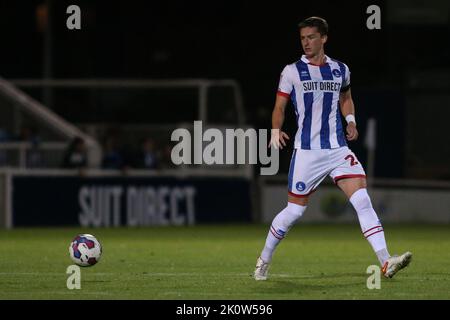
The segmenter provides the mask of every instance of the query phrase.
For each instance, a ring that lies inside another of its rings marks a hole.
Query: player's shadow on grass
[[[271,285],[266,288],[268,293],[274,293],[276,292],[281,294],[290,293],[301,293],[304,291],[328,291],[331,289],[344,289],[365,286],[367,280],[364,274],[358,273],[337,273],[335,274],[320,274],[309,276],[295,276],[287,278],[273,277],[266,282]],[[343,281],[342,278],[349,278],[354,281]],[[332,281],[332,279],[341,279],[338,283]],[[265,288],[257,288],[264,293]],[[321,283],[317,283],[317,280],[322,280]],[[328,280],[324,282],[323,280]]]
[[[360,281],[341,283],[331,283],[333,282],[319,284],[305,283],[306,282],[297,281],[275,280],[273,285],[271,286],[270,290],[267,290],[268,293],[278,293],[282,294],[291,293],[299,293],[315,291],[328,291],[332,290],[337,289],[345,290],[347,288],[351,288],[360,287],[365,283]]]
[[[336,273],[326,273],[328,274],[323,273],[311,275],[295,277],[292,278],[301,279],[315,279],[334,278],[343,278],[347,277],[352,278],[357,278],[366,279],[366,274],[357,272],[355,273],[345,273],[340,272]]]
[[[338,284],[330,282],[331,283],[315,284],[298,282],[296,283],[285,281],[281,281],[277,284],[280,288],[280,292],[286,292],[286,287],[291,287],[292,291],[305,290],[309,291],[312,290],[324,290],[328,291],[332,289],[341,289],[351,287],[358,287],[362,285],[362,283],[358,281],[359,282],[354,282],[340,283]]]
[[[109,280],[84,280],[81,282],[90,283],[110,283],[113,281]]]

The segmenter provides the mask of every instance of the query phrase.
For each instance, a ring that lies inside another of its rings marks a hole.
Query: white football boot
[[[383,275],[388,278],[392,278],[398,271],[408,266],[411,261],[412,257],[412,253],[411,252],[407,252],[399,256],[395,255],[387,259],[383,266],[382,271]]]
[[[266,280],[268,275],[268,273],[269,263],[267,263],[260,258],[262,257],[260,257],[257,259],[256,268],[254,272],[254,279],[257,280]]]

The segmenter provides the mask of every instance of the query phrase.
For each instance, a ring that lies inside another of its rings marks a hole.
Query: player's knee
[[[285,232],[287,232],[291,226],[297,222],[301,217],[306,209],[306,206],[303,206],[291,203],[288,203],[287,207],[282,210],[275,218],[272,224],[279,228]]]
[[[292,218],[293,222],[295,222],[299,219],[300,219],[304,212],[306,208],[306,206],[296,204],[292,203],[288,203],[286,209],[289,213],[291,218]]]
[[[358,191],[360,189],[366,189],[367,187],[367,183],[366,178],[359,178],[357,184]]]

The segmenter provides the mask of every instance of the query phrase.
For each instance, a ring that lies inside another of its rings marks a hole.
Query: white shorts
[[[336,183],[339,179],[359,177],[365,177],[365,171],[353,152],[346,146],[341,148],[312,150],[294,149],[291,160],[288,178],[288,194],[295,197],[305,197],[312,193],[328,174]]]

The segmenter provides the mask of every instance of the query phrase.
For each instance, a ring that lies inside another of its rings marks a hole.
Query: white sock
[[[381,265],[383,265],[385,260],[390,257],[388,252],[383,229],[380,221],[377,216],[376,212],[374,210],[369,196],[366,189],[363,188],[358,190],[350,197],[350,201],[357,212],[358,217],[363,234],[371,245],[379,260]]]
[[[385,262],[390,256],[386,248],[376,252],[377,257],[381,265],[382,266],[383,266]]]
[[[268,263],[272,260],[272,256],[276,248],[279,243],[286,235],[289,230],[295,223],[303,214],[307,207],[296,204],[288,202],[288,204],[274,219],[271,226],[266,239],[265,246],[261,254],[261,259]]]

